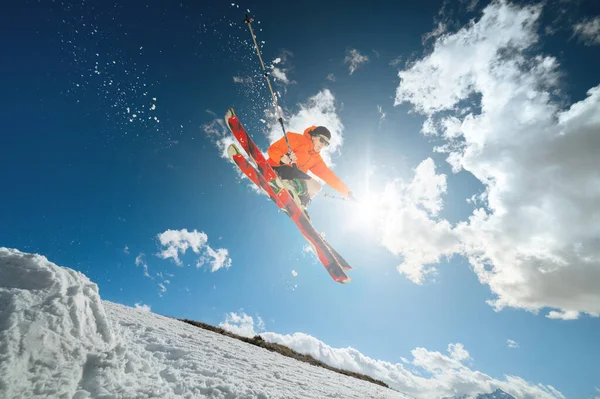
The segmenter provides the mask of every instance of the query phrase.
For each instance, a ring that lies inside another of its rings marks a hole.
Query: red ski
[[[225,121],[236,138],[255,163],[256,167],[240,153],[239,149],[233,143],[228,149],[229,156],[244,173],[259,187],[265,191],[277,206],[283,210],[295,223],[301,232],[308,241],[335,282],[346,283],[352,281],[345,271],[352,268],[325,240],[316,230],[304,212],[294,201],[291,195],[287,192],[278,176],[271,167],[262,153],[245,130],[235,115],[232,108],[225,115]]]

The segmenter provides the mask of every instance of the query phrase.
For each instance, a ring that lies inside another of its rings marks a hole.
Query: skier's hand
[[[291,163],[295,163],[297,162],[297,158],[296,154],[292,151],[289,153],[289,157],[291,161]]]
[[[282,162],[285,164],[292,164],[296,162],[297,161],[297,157],[293,151],[289,153],[284,155],[281,159],[281,163]]]

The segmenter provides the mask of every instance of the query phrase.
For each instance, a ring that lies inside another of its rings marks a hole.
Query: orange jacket
[[[346,185],[329,169],[318,152],[314,151],[314,146],[309,132],[317,126],[312,126],[304,130],[303,134],[287,132],[287,136],[290,143],[290,147],[297,157],[296,166],[305,173],[309,171],[320,178],[337,191],[343,195],[347,195],[351,192]],[[288,147],[284,136],[271,145],[268,149],[269,158],[268,163],[273,166],[281,166],[280,161],[283,156],[288,153]]]

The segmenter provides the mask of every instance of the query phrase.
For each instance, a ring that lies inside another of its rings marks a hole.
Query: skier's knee
[[[310,196],[311,197],[312,197],[321,191],[322,187],[320,183],[316,180],[315,179],[311,179],[307,181],[307,189]]]

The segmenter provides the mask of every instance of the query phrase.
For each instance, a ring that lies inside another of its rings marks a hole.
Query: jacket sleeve
[[[274,162],[278,164],[281,160],[281,159],[288,151],[287,143],[286,142],[285,137],[281,137],[280,139],[271,144],[267,151],[269,156]]]
[[[350,193],[349,189],[334,172],[329,169],[321,157],[319,156],[317,163],[309,170],[323,180],[331,187],[346,197]]]

